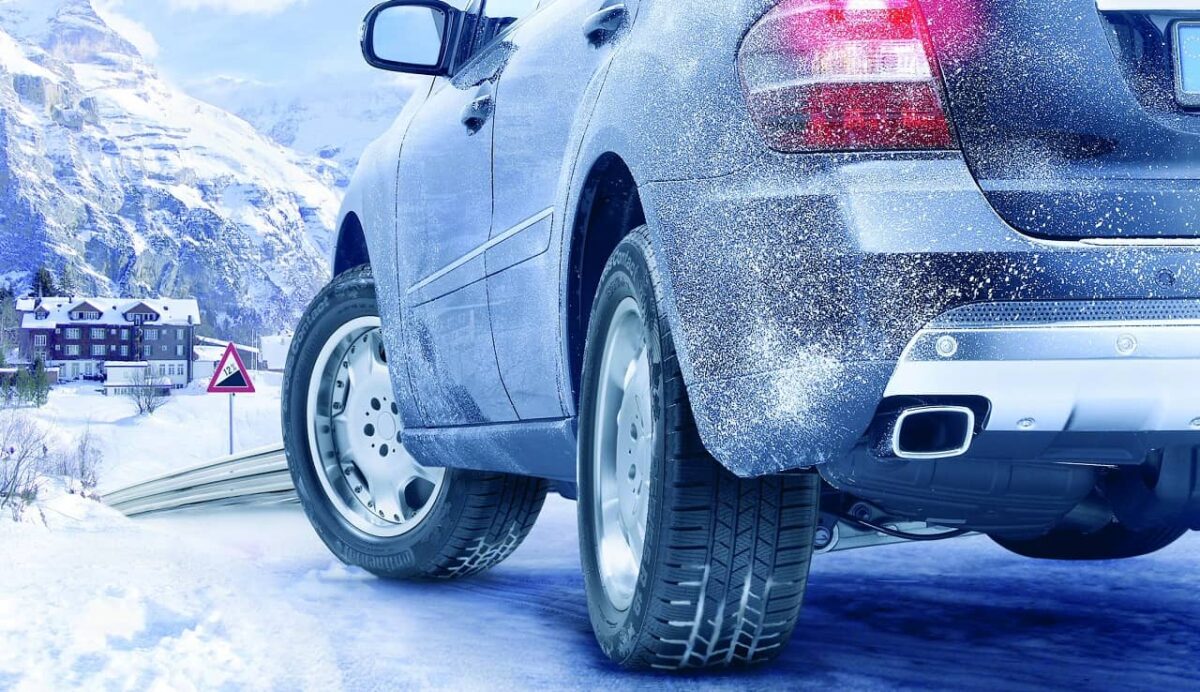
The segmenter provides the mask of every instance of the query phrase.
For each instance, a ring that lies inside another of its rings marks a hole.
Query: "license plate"
[[[1200,22],[1182,22],[1175,23],[1174,36],[1174,45],[1176,76],[1176,97],[1183,106],[1200,107]]]

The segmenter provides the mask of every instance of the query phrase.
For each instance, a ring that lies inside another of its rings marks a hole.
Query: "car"
[[[476,574],[505,560],[527,536],[549,491],[575,500],[590,620],[603,652],[623,667],[671,670],[736,666],[766,662],[783,651],[797,626],[813,554],[900,541],[931,541],[982,533],[1021,556],[1061,560],[1125,559],[1158,551],[1200,525],[1200,62],[1200,3],[1073,0],[1051,11],[1042,3],[971,0],[488,0],[457,8],[434,0],[392,0],[370,11],[361,46],[370,65],[408,75],[417,90],[391,127],[363,156],[339,216],[332,275],[297,327],[285,378],[283,423],[291,474],[314,529],[338,558],[387,578],[445,579]]]

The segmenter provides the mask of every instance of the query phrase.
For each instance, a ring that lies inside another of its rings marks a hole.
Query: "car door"
[[[410,379],[419,402],[425,427],[459,426],[516,420],[516,413],[503,387],[492,342],[490,312],[485,279],[484,252],[491,231],[493,119],[495,84],[502,62],[494,59],[494,48],[486,45],[486,35],[470,39],[480,44],[451,78],[439,78],[409,128],[400,152],[397,210],[398,264],[404,290],[402,311]],[[478,17],[480,2],[466,10]]]
[[[548,347],[547,340],[560,335],[561,319],[558,253],[549,252],[556,218],[565,211],[555,207],[561,181],[576,153],[570,150],[573,128],[587,117],[599,93],[597,78],[606,67],[623,28],[635,20],[638,0],[544,0],[538,12],[513,28],[508,38],[510,56],[498,86],[493,166],[495,203],[491,247],[486,258],[496,352],[502,376],[519,416],[526,420],[564,417],[570,409],[559,381],[562,373],[560,349]]]

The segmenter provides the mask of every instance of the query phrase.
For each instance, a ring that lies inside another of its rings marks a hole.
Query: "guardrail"
[[[295,502],[296,498],[283,449],[278,446],[249,451],[176,472],[103,495],[102,500],[108,505],[129,516],[183,509],[190,507],[248,503],[263,504]]]

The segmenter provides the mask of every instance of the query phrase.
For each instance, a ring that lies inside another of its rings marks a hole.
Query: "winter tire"
[[[1111,524],[1102,530],[1089,534],[1074,532],[1056,531],[1034,540],[1010,540],[993,537],[994,541],[1011,552],[1029,558],[1052,560],[1091,561],[1125,559],[1148,555],[1159,551],[1171,545],[1188,532],[1186,528],[1170,527],[1139,531],[1135,531],[1119,524]]]
[[[545,499],[546,482],[533,478],[422,466],[400,444],[402,424],[388,372],[388,355],[384,349],[372,271],[365,266],[340,275],[313,300],[297,329],[288,360],[283,389],[283,430],[289,468],[304,509],[319,536],[340,560],[387,578],[446,578],[470,575],[497,565],[515,550],[531,529]]]
[[[660,308],[652,246],[643,228],[623,240],[606,266],[592,311],[586,348],[580,412],[579,527],[590,618],[601,647],[615,662],[630,668],[684,669],[734,666],[769,661],[784,649],[796,624],[807,582],[819,501],[819,479],[813,472],[748,480],[735,477],[705,451],[693,420],[671,335]]]

